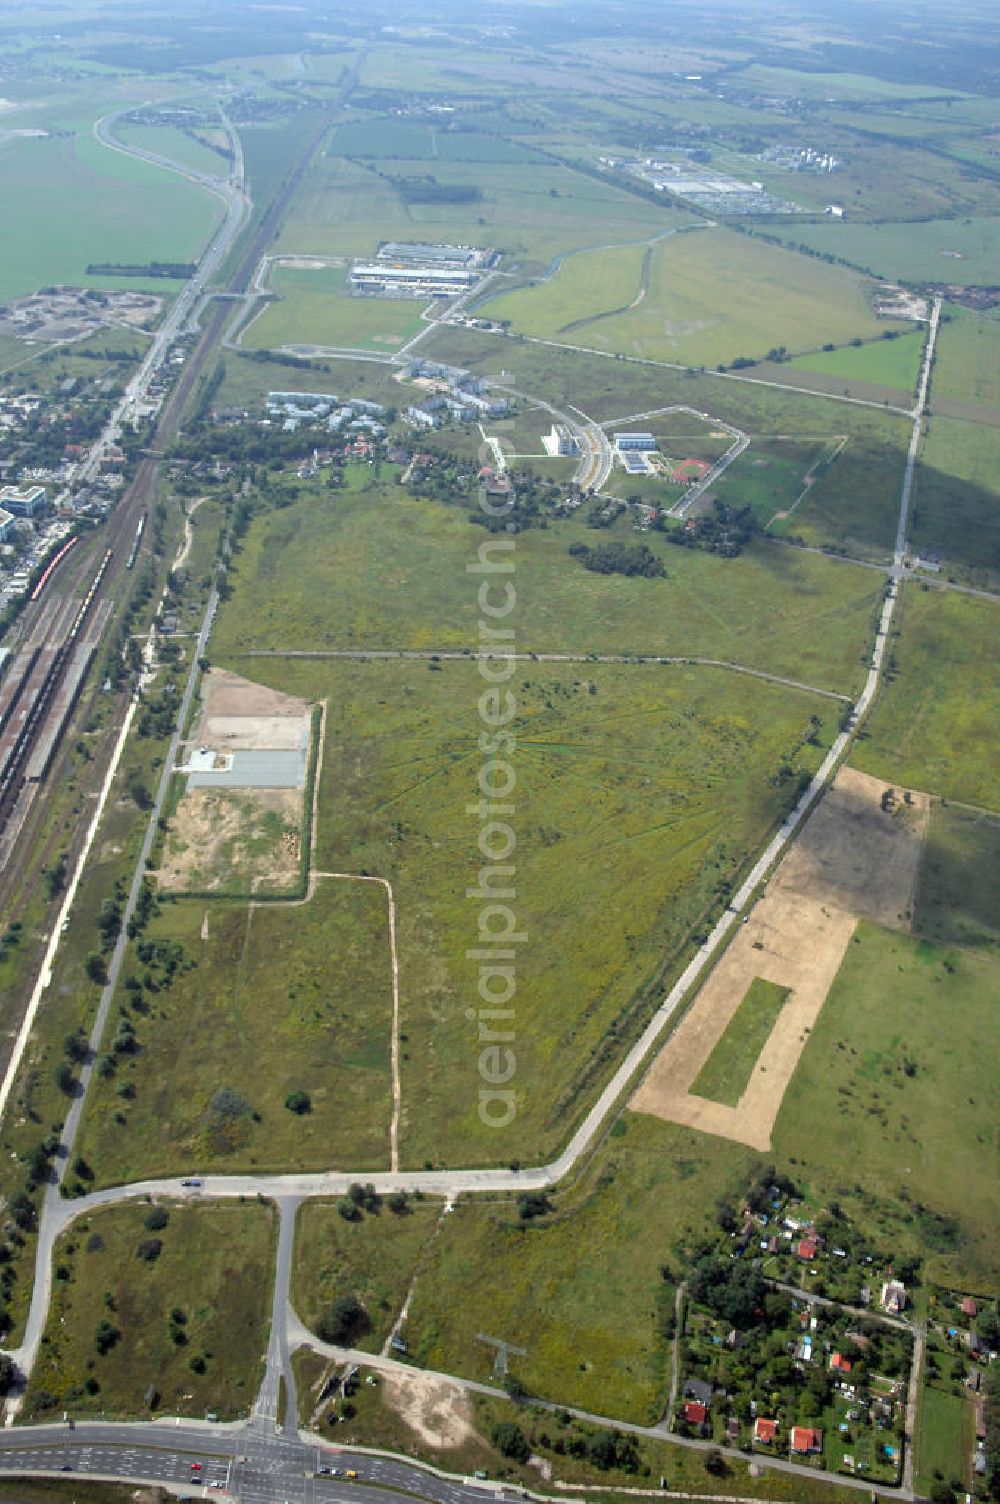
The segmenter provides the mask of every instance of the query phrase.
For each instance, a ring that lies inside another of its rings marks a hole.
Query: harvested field
[[[781,866],[766,895],[756,905],[654,1063],[630,1105],[639,1110],[767,1151],[775,1119],[804,1045],[836,975],[859,916],[899,928],[909,928],[922,842],[929,815],[928,797],[917,793],[890,814],[879,807],[885,784],[847,767],[842,771]],[[726,1031],[753,981],[759,978],[790,990],[735,1108],[693,1095],[691,1086]]]

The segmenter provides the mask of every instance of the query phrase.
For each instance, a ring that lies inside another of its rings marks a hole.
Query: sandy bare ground
[[[225,789],[189,788],[179,802],[165,846],[158,879],[162,891],[212,891],[242,876],[249,882],[257,877],[278,888],[294,885],[299,875],[303,790],[291,789]],[[279,839],[267,839],[266,850],[254,852],[254,843],[264,835],[263,822],[266,816],[280,814],[284,829]]]
[[[929,817],[929,799],[917,793],[894,814],[881,811],[880,800],[886,784],[850,769],[843,769],[753,910],[653,1064],[632,1101],[633,1108],[767,1151],[785,1090],[838,969],[859,917],[898,927],[909,927],[921,846]],[[690,1088],[756,977],[791,989],[736,1108],[693,1095]]]
[[[211,668],[205,677],[202,689],[203,717],[228,719],[249,717],[262,718],[307,717],[309,709],[308,702],[298,697],[288,695],[225,670]]]
[[[462,1388],[413,1369],[408,1373],[384,1371],[381,1378],[384,1396],[406,1425],[417,1434],[425,1445],[438,1449],[456,1448],[475,1437],[470,1397]]]

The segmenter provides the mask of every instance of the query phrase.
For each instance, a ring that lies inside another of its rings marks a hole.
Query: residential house
[[[761,1417],[757,1417],[754,1426],[753,1439],[757,1444],[769,1445],[776,1440],[779,1428],[777,1420]]]
[[[881,1303],[884,1310],[893,1314],[899,1314],[904,1310],[906,1302],[906,1294],[905,1285],[901,1282],[894,1279],[883,1284],[881,1294]]]
[[[682,1418],[688,1424],[699,1428],[705,1424],[707,1416],[707,1408],[705,1404],[697,1401],[687,1401],[682,1408]]]
[[[808,1455],[822,1453],[823,1430],[798,1426],[793,1426],[790,1435],[790,1452],[801,1455]]]
[[[844,1374],[849,1374],[852,1370],[852,1363],[838,1352],[834,1351],[831,1356],[829,1366],[832,1371]]]

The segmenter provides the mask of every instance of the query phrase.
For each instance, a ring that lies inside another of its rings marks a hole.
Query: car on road
[[[355,1480],[359,1478],[359,1474],[357,1470],[353,1469],[348,1469],[344,1476],[349,1480]]]
[[[181,1179],[180,1183],[182,1188],[200,1188],[204,1182],[199,1178],[188,1177]]]
[[[202,1470],[202,1464],[197,1461],[192,1461],[190,1464],[191,1469],[194,1471],[198,1471]]]

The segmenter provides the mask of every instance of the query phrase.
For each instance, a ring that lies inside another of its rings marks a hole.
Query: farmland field
[[[129,145],[164,157],[181,165],[212,176],[225,176],[230,169],[227,159],[207,146],[192,133],[173,126],[146,126],[120,120],[115,122],[113,132],[115,138]]]
[[[909,535],[914,552],[937,550],[946,573],[978,586],[995,589],[1000,577],[1000,520],[996,497],[996,478],[1000,452],[1000,428],[936,415],[927,424],[915,476],[912,513]]]
[[[521,535],[517,542],[518,646],[522,651],[698,654],[732,660],[846,693],[859,684],[873,609],[882,583],[873,573],[769,543],[758,544],[736,561],[676,548],[655,533],[646,542],[664,560],[666,578],[653,580],[608,577],[583,570],[567,553],[572,542],[593,537],[581,522],[571,521]],[[255,523],[235,564],[236,595],[214,630],[213,651],[244,673],[250,660],[241,657],[248,649],[415,648],[472,648],[476,637],[476,592],[464,589],[466,563],[474,558],[483,536],[458,508],[401,494],[397,487],[352,494],[315,493]],[[282,583],[286,577],[298,578],[302,587],[290,598]]]
[[[740,356],[762,358],[770,348],[783,345],[793,351],[881,332],[871,307],[869,286],[857,274],[806,259],[744,236],[716,228],[669,237],[653,249],[647,297],[635,309],[579,330],[574,343],[651,358],[696,365],[728,362]],[[552,338],[565,321],[566,300],[558,297],[559,272],[552,287],[529,288],[490,300],[485,310],[491,318],[510,318],[515,328],[530,334]]]
[[[906,1207],[900,1215],[927,1249],[931,1276],[961,1288],[995,1283],[994,1232],[1000,1209],[1000,1190],[988,1167],[994,1151],[982,1125],[996,1121],[1000,1106],[1000,1080],[996,1068],[997,1043],[991,1022],[1000,970],[996,957],[934,946],[930,942],[861,922],[809,1039],[779,1111],[772,1141],[777,1155],[797,1155],[802,1177],[818,1186],[839,1185],[847,1174],[857,1194],[895,1197],[900,1175],[905,1175]],[[977,1060],[974,1085],[969,1082],[969,1060]],[[969,1183],[981,1187],[975,1199],[965,1193]]]
[[[1000,944],[1000,889],[993,879],[1000,861],[1000,815],[989,815],[975,809],[935,802],[924,847],[915,899],[914,930],[937,943],[982,947]]]
[[[392,998],[386,896],[376,884],[322,880],[307,903],[247,905],[222,899],[168,901],[145,933],[145,942],[181,948],[181,960],[171,981],[154,961],[137,993],[123,986],[121,1000],[134,1027],[135,1050],[113,1056],[118,1066],[93,1081],[81,1132],[81,1149],[101,1180],[114,1182],[181,1170],[192,1162],[224,1169],[240,1165],[276,1170],[291,1163],[318,1169],[340,1163],[378,1168],[386,1164]],[[304,1090],[311,1106],[302,1115],[287,1108],[286,1098]],[[135,956],[125,968],[126,977],[143,962]]]
[[[918,282],[934,280],[961,285],[989,284],[993,280],[1000,250],[1000,218],[966,218],[872,224],[850,222],[796,225],[786,238],[833,256],[843,258],[877,276]]]
[[[932,392],[932,408],[936,398],[944,397],[1000,409],[1000,319],[993,315],[975,313],[954,305],[947,310],[948,320],[940,325]]]
[[[151,260],[188,261],[197,256],[221,216],[221,203],[210,194],[171,173],[108,150],[89,138],[65,139],[23,139],[0,157],[5,210],[4,253],[0,270],[0,300],[28,294],[47,284],[115,286],[113,279],[87,277],[86,265],[99,262],[144,263]],[[62,233],[68,218],[73,222],[73,236]],[[145,284],[130,281],[124,285],[138,287]]]
[[[791,365],[797,369],[878,384],[911,394],[914,390],[918,374],[924,337],[922,332],[912,332],[893,339],[870,341],[858,347],[849,345],[829,352],[818,351],[793,358]]]
[[[903,589],[900,635],[893,650],[896,667],[892,681],[886,684],[853,759],[862,771],[938,795],[1000,810],[1000,775],[994,754],[1000,728],[993,651],[1000,625],[1000,607],[995,603],[908,583]]]
[[[55,1264],[67,1271],[56,1279],[46,1334],[27,1394],[26,1407],[31,1418],[51,1421],[67,1405],[76,1416],[149,1417],[151,1411],[202,1417],[209,1408],[225,1420],[248,1414],[263,1375],[273,1265],[274,1215],[269,1205],[163,1206],[166,1217],[152,1216],[149,1203],[96,1210],[74,1224],[55,1247]],[[107,1323],[107,1350],[102,1353],[94,1335]]]
[[[308,269],[278,265],[272,272],[270,286],[281,300],[270,304],[247,328],[240,343],[247,349],[271,348],[285,344],[309,344],[389,351],[401,344],[421,327],[420,311],[427,305],[421,300],[403,299],[351,298],[345,288],[346,271],[341,268]]]

